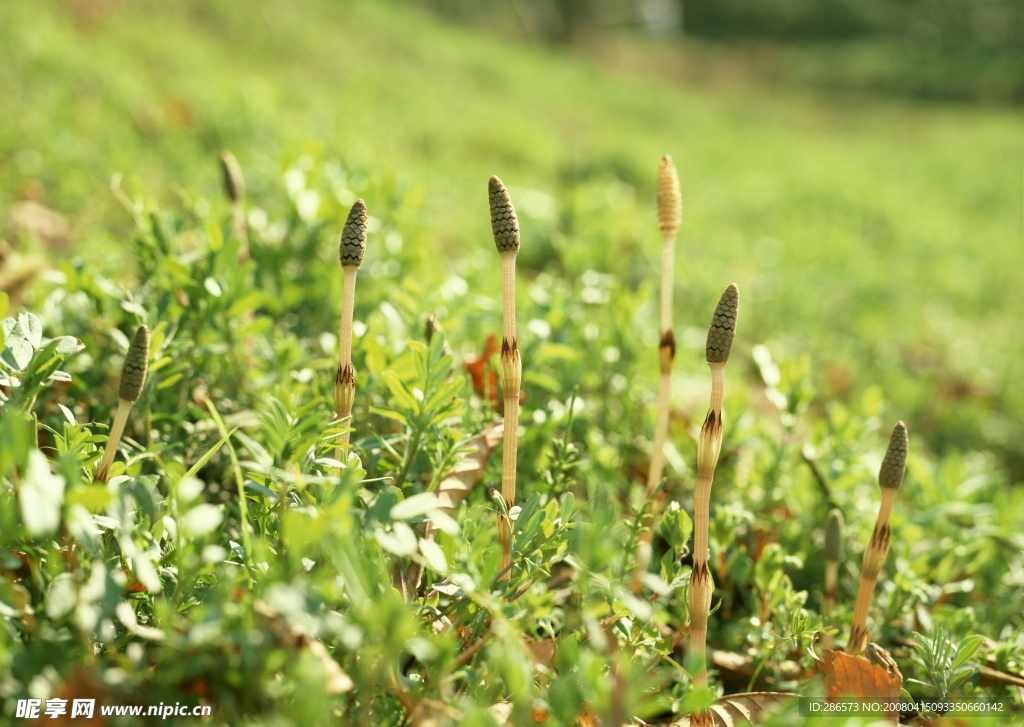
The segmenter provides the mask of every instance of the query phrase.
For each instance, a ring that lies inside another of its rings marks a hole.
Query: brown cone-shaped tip
[[[879,483],[882,488],[889,489],[898,489],[901,485],[904,474],[909,442],[907,430],[903,422],[899,421],[895,426],[892,432],[887,450],[879,472]]]
[[[844,519],[842,513],[838,508],[834,508],[828,514],[825,527],[825,539],[824,556],[826,561],[838,561],[841,555],[844,523]]]
[[[670,156],[666,155],[661,160],[658,177],[658,192],[657,197],[659,226],[663,235],[667,237],[676,236],[681,220],[681,197],[678,178],[676,169]]]
[[[244,178],[242,174],[241,168],[235,156],[229,151],[225,150],[220,154],[220,163],[222,174],[224,189],[227,196],[232,203],[239,203],[245,195],[245,191]]]
[[[343,267],[353,266],[360,267],[363,260],[367,237],[367,227],[368,223],[366,206],[363,200],[359,199],[353,204],[343,229],[339,249],[339,256],[340,262]]]
[[[148,366],[150,331],[145,325],[141,325],[137,330],[131,342],[122,368],[119,385],[119,398],[134,403],[139,399],[144,385]]]
[[[492,176],[489,181],[489,196],[492,232],[498,252],[518,251],[520,244],[520,235],[517,217],[507,190],[501,181],[497,176]]]
[[[706,345],[706,359],[708,363],[727,363],[735,337],[738,307],[738,288],[733,282],[724,291],[716,307],[709,330]]]

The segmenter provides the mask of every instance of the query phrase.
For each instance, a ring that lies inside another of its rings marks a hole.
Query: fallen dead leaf
[[[437,489],[438,509],[449,515],[453,509],[466,498],[479,479],[493,451],[502,440],[504,428],[503,420],[495,419],[470,441],[471,451],[465,457],[439,484]],[[425,535],[429,539],[434,539],[437,529],[432,523],[428,523]]]
[[[798,697],[794,694],[783,692],[754,692],[722,696],[710,708],[713,724],[717,727],[733,727],[748,723],[756,726],[766,713],[782,708],[794,702]],[[672,723],[672,727],[689,727],[691,723],[690,715],[685,715]]]
[[[268,627],[281,644],[306,651],[313,655],[322,666],[325,677],[325,686],[328,693],[333,694],[348,692],[354,688],[353,681],[328,652],[324,644],[306,633],[289,621],[263,600],[256,600],[253,607],[256,614],[268,622]]]
[[[471,442],[472,451],[440,482],[437,492],[439,509],[447,513],[463,501],[479,479],[492,452],[502,440],[504,429],[503,419],[495,419],[486,426]]]
[[[851,655],[839,650],[823,649],[820,658],[813,652],[813,642],[807,650],[825,676],[825,699],[830,702],[837,702],[849,699],[898,703],[901,695],[902,676],[895,662],[887,652],[876,644],[869,644],[865,651],[867,656]],[[886,718],[898,719],[898,712],[886,712]]]

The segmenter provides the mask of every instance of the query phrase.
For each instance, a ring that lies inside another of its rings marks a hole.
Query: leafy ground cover
[[[793,96],[676,85],[663,75],[640,77],[497,37],[479,37],[389,5],[269,4],[248,15],[225,3],[111,5],[0,5],[1,86],[16,112],[0,123],[0,204],[13,212],[30,199],[67,216],[71,232],[49,237],[8,222],[5,274],[0,526],[0,688],[8,721],[19,698],[89,693],[110,703],[210,702],[220,723],[459,723],[671,720],[702,703],[685,637],[697,439],[710,385],[701,349],[717,296],[733,280],[743,292],[709,527],[715,605],[708,626],[712,687],[722,692],[821,690],[808,648],[816,631],[834,628],[844,644],[879,496],[875,478],[893,423],[902,418],[910,429],[911,459],[891,517],[892,543],[868,621],[872,638],[894,654],[911,697],[1011,702],[1024,655],[1022,627],[1020,363],[1018,233],[1020,120],[1002,111]],[[484,185],[495,172],[508,184],[522,228],[517,305],[523,372],[515,568],[501,581],[494,528],[501,455],[486,341],[501,330],[501,264],[490,237]],[[683,208],[675,281],[676,358],[661,519],[642,596],[629,592],[656,407],[660,243],[654,204],[658,158],[668,151],[680,167]],[[357,197],[369,207],[369,236],[355,303],[356,402],[350,423],[332,420],[342,280],[336,241]],[[118,370],[138,325],[150,327],[149,373],[107,484],[92,481],[118,404]],[[836,609],[822,618],[824,522],[834,506],[848,522]],[[248,191],[241,234],[220,186],[217,156],[227,146],[239,156]],[[353,456],[335,460],[336,439],[350,425]]]

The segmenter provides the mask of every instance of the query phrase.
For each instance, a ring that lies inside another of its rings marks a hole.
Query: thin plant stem
[[[837,598],[837,581],[838,569],[842,546],[843,522],[842,512],[835,507],[829,512],[826,522],[824,557],[825,567],[825,581],[821,609],[823,618],[828,621],[834,609]],[[823,637],[822,644],[824,648],[832,648],[833,634],[827,631]]]
[[[148,367],[150,333],[146,325],[141,325],[136,331],[130,344],[123,363],[119,382],[118,405],[104,452],[95,474],[94,481],[106,482],[131,409],[140,397],[144,386]]]
[[[889,549],[891,536],[889,522],[893,501],[903,478],[908,448],[908,437],[905,425],[901,420],[893,429],[888,447],[879,472],[879,484],[882,490],[882,497],[872,537],[864,554],[862,572],[851,628],[850,638],[845,651],[853,655],[862,655],[868,642],[868,635],[866,623],[868,611],[876,583]]]
[[[519,403],[522,369],[515,324],[515,258],[520,246],[520,236],[517,216],[506,188],[498,177],[492,176],[489,181],[489,197],[492,231],[497,249],[502,259],[503,336],[500,358],[500,370],[504,395],[504,421],[501,492],[508,513],[512,512],[515,501]],[[511,517],[499,512],[496,521],[497,538],[502,549],[499,581],[511,578],[512,522]]]
[[[712,383],[709,409],[698,440],[696,493],[695,497],[693,567],[688,590],[691,653],[696,657],[699,666],[693,680],[697,687],[707,687],[706,643],[707,625],[713,591],[713,583],[708,563],[710,496],[714,473],[720,454],[723,432],[724,371],[734,342],[738,307],[738,290],[735,284],[730,284],[723,293],[716,307],[709,330],[706,347],[706,359],[711,369]],[[705,711],[691,715],[691,725],[712,725],[711,713]]]
[[[118,405],[101,461],[98,466],[93,481],[100,482],[106,482],[109,476],[109,471],[114,459],[124,431],[128,417],[132,407],[132,403],[123,399],[119,399]]]
[[[658,200],[659,223],[663,235],[662,274],[660,304],[660,328],[659,357],[660,375],[657,411],[654,431],[653,448],[646,481],[645,496],[646,504],[636,552],[636,566],[631,577],[630,589],[636,596],[642,593],[642,578],[647,569],[650,558],[653,535],[652,525],[655,512],[655,502],[651,495],[662,480],[664,469],[664,444],[667,437],[669,421],[669,405],[671,394],[671,368],[675,357],[676,347],[671,317],[672,303],[675,241],[681,214],[681,205],[678,179],[675,168],[670,157],[664,156],[659,171]]]
[[[339,362],[334,384],[334,419],[350,420],[354,401],[355,385],[355,372],[352,363],[352,339],[356,278],[364,257],[367,235],[368,218],[365,203],[361,199],[356,201],[350,211],[343,230],[339,248],[339,259],[344,272],[342,311],[339,329]],[[343,448],[347,448],[350,442],[350,432],[348,427],[340,436],[335,452],[335,459],[341,461]]]

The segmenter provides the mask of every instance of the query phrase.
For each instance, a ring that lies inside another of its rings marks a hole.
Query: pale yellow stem
[[[118,405],[108,438],[104,453],[94,477],[94,481],[101,482],[106,482],[109,475],[109,470],[112,464],[122,437],[129,413],[133,405],[129,400],[119,398]]]
[[[516,339],[515,298],[515,261],[518,250],[512,250],[501,253],[503,272],[503,338],[510,343]]]
[[[859,655],[863,653],[868,640],[868,634],[866,626],[867,615],[879,573],[887,555],[890,543],[890,531],[888,522],[897,489],[883,488],[878,516],[871,540],[864,554],[862,572],[851,628],[850,640],[845,650],[848,654]]]
[[[344,277],[344,283],[342,305],[342,312],[339,335],[339,365],[343,367],[351,363],[353,319],[354,315],[354,302],[356,282],[356,276],[360,267],[351,265],[343,267]]]
[[[519,400],[521,384],[521,362],[516,335],[515,314],[515,260],[517,249],[501,252],[503,272],[503,338],[500,359],[501,376],[504,393],[504,421],[501,487],[501,493],[507,509],[511,511],[515,504],[519,409]],[[501,571],[511,563],[511,522],[499,513],[497,522],[498,540],[502,548]],[[507,569],[498,580],[509,580],[512,572]]]
[[[653,537],[653,521],[656,508],[651,496],[662,479],[664,471],[664,443],[667,437],[671,391],[671,369],[675,353],[675,344],[671,318],[675,235],[665,235],[663,248],[660,320],[662,337],[659,345],[660,375],[657,410],[651,459],[649,464],[645,492],[645,511],[641,524],[636,555],[636,566],[631,577],[630,589],[636,596],[642,593],[642,578],[649,564]]]
[[[695,498],[693,567],[689,587],[689,603],[691,628],[690,635],[692,652],[701,662],[694,680],[695,685],[707,686],[706,647],[706,631],[713,590],[708,560],[709,552],[709,522],[710,500],[714,472],[721,448],[722,434],[722,404],[724,396],[724,362],[711,363],[712,385],[710,407],[701,432],[698,444],[696,492]]]
[[[675,236],[668,236],[664,240],[662,267],[661,305],[660,314],[661,330],[663,334],[672,328],[671,315],[673,292],[673,277]]]
[[[352,337],[356,280],[359,266],[350,265],[342,267],[344,274],[342,312],[339,333],[339,366],[335,383],[335,419],[350,419],[351,415],[354,395],[354,372],[351,365]],[[343,448],[349,444],[351,431],[344,431],[340,437],[338,446],[335,451],[335,459],[341,461]],[[345,426],[350,426],[350,420]]]

